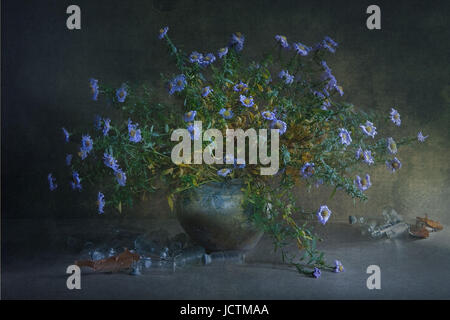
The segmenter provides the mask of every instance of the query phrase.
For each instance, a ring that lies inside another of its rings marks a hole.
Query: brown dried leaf
[[[92,268],[96,272],[117,272],[123,270],[129,269],[134,261],[139,261],[140,257],[138,254],[130,252],[126,247],[123,252],[115,256],[110,257],[103,259],[94,261],[90,260],[75,261],[75,264],[80,267],[84,267],[83,266]]]
[[[415,226],[411,226],[409,231],[410,235],[411,235],[415,237],[424,239],[429,237],[429,233],[427,229],[425,227]]]
[[[435,230],[439,230],[438,231],[443,229],[443,225],[440,222],[429,219],[428,218],[427,214],[426,213],[424,218],[418,217],[416,217],[417,221],[420,222],[424,223],[427,226]]]

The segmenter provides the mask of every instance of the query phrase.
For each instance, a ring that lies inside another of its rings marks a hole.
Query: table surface
[[[95,223],[85,220],[34,221],[28,220],[8,220],[3,222],[1,286],[2,299],[450,299],[450,274],[447,269],[450,264],[450,233],[445,226],[443,231],[431,234],[430,239],[414,240],[407,235],[396,239],[371,240],[363,236],[357,228],[344,223],[333,223],[316,227],[317,231],[325,240],[318,245],[331,263],[337,258],[344,264],[345,272],[338,274],[326,271],[317,279],[298,274],[294,269],[280,263],[279,255],[274,253],[270,239],[266,237],[246,256],[246,263],[242,265],[233,264],[201,266],[190,266],[169,271],[151,270],[139,276],[124,274],[97,274],[83,269],[81,280],[81,290],[68,290],[66,286],[67,275],[65,271],[79,256],[61,249],[61,236],[95,227]],[[365,284],[369,276],[366,272],[369,265],[378,265],[381,270],[381,290],[369,290]],[[145,221],[149,226],[165,228],[174,234],[182,230],[176,221],[169,219],[162,221]],[[146,224],[139,221],[141,227]]]

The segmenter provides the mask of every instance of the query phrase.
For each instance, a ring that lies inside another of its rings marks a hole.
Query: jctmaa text
[[[181,315],[206,315],[208,318],[212,316],[215,311],[222,314],[223,317],[230,315],[255,315],[270,314],[266,305],[258,306],[260,305],[240,305],[236,304],[230,305],[224,305],[223,310],[213,307],[199,306],[193,306],[189,304],[186,306],[181,307],[180,312]]]

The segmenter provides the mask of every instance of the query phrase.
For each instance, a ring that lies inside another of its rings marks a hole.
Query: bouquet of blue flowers
[[[160,29],[159,38],[165,41],[178,69],[177,74],[162,75],[171,105],[159,101],[153,90],[145,86],[125,83],[118,88],[111,88],[94,79],[90,79],[91,96],[94,101],[109,101],[122,115],[115,120],[99,116],[91,133],[72,133],[63,128],[66,143],[78,137],[82,140],[77,151],[67,155],[66,161],[71,170],[72,180],[70,184],[73,190],[81,191],[84,181],[100,187],[97,198],[97,212],[103,214],[107,208],[121,211],[124,205],[132,206],[134,200],[142,198],[160,188],[166,188],[171,209],[178,193],[210,182],[238,178],[245,182],[245,205],[252,208],[252,220],[272,237],[275,247],[280,249],[284,261],[293,264],[300,272],[319,277],[321,268],[338,272],[345,270],[339,260],[332,265],[327,264],[322,253],[316,249],[317,238],[307,223],[297,222],[302,218],[312,217],[325,225],[332,215],[332,211],[325,203],[313,212],[305,211],[296,201],[292,191],[298,186],[307,187],[325,184],[333,187],[332,197],[338,189],[356,199],[367,200],[365,191],[371,187],[371,177],[364,172],[367,166],[384,165],[393,173],[401,169],[402,164],[398,157],[399,146],[416,141],[423,142],[427,137],[420,132],[417,137],[396,138],[392,137],[381,137],[375,125],[383,121],[401,127],[400,113],[394,107],[384,115],[357,111],[352,104],[341,102],[344,91],[337,81],[326,61],[327,55],[335,53],[338,44],[328,37],[311,46],[296,42],[289,43],[285,36],[275,35],[275,52],[262,55],[260,62],[248,61],[242,56],[245,40],[244,35],[237,32],[231,36],[229,43],[215,53],[183,52],[176,47],[168,36],[169,27]],[[174,163],[171,156],[174,144],[170,138],[176,128],[186,128],[192,141],[200,140],[202,150],[212,142],[202,140],[197,126],[198,120],[207,128],[214,128],[223,133],[231,129],[276,129],[279,136],[280,167],[275,175],[260,175],[260,165],[234,157],[234,153],[225,155],[226,160],[208,164],[186,162]],[[301,254],[291,254],[284,248],[289,241],[295,241]],[[50,190],[58,189],[55,176],[48,174]]]

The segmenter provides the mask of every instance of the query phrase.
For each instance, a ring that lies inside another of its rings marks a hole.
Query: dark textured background
[[[109,108],[103,103],[95,103],[89,100],[88,79],[94,77],[113,85],[128,81],[158,84],[159,74],[173,68],[165,47],[156,37],[160,26],[169,25],[171,38],[187,51],[214,52],[227,42],[232,32],[240,31],[246,35],[245,54],[253,56],[273,45],[274,34],[284,34],[290,39],[311,45],[327,34],[339,42],[339,50],[328,62],[345,91],[345,99],[364,109],[378,109],[387,112],[395,105],[402,115],[402,130],[392,131],[395,137],[402,133],[415,135],[419,129],[431,136],[426,144],[402,150],[400,157],[404,167],[395,175],[390,174],[383,165],[373,171],[373,186],[367,193],[371,199],[368,203],[354,206],[350,198],[338,194],[332,201],[327,201],[330,191],[326,188],[307,194],[301,189],[298,196],[308,208],[316,208],[325,201],[335,214],[334,218],[346,219],[348,214],[379,215],[383,206],[390,205],[402,214],[412,218],[425,212],[445,222],[450,222],[447,211],[450,206],[449,126],[450,115],[449,49],[450,47],[449,1],[375,1],[382,9],[382,31],[369,31],[365,26],[367,6],[374,1],[201,1],[197,0],[147,1],[32,1],[16,0],[2,2],[2,217],[23,218],[93,216],[95,211],[79,204],[88,200],[94,209],[95,193],[71,193],[64,179],[64,157],[66,152],[60,128],[88,127],[92,125],[95,113],[104,114]],[[69,4],[80,5],[82,13],[82,29],[77,31],[66,30],[66,9]],[[130,214],[136,213],[160,215],[169,214],[163,197],[153,200],[152,210],[130,210]],[[48,191],[47,172],[55,172],[60,188],[54,194]]]

